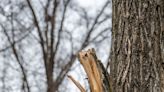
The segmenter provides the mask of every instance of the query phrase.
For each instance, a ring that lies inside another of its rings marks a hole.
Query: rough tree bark
[[[112,9],[113,7],[113,13],[112,18],[113,16],[112,25],[112,49],[110,65],[110,72],[112,83],[112,92],[164,92],[164,0],[113,0],[113,4]]]

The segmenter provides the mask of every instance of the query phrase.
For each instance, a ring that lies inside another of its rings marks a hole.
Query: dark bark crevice
[[[163,51],[164,43],[163,45],[164,20],[163,15],[164,17],[164,8],[163,1],[161,0],[148,0],[150,1],[144,0],[140,1],[134,0],[122,1],[124,0],[113,0],[113,14],[112,27],[113,25],[112,31],[112,35],[113,43],[112,41],[111,63],[110,65],[111,69],[111,76],[113,92],[164,92],[164,72],[162,64],[163,63],[164,55]]]

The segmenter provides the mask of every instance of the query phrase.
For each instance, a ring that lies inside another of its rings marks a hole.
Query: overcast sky
[[[105,0],[77,0],[81,6],[89,8],[93,7],[91,8],[98,8],[96,7],[102,5]]]

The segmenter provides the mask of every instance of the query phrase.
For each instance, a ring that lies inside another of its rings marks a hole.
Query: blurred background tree
[[[85,49],[89,47],[94,47],[98,52],[100,57],[104,59],[104,62],[107,62],[109,56],[110,48],[109,44],[111,39],[110,37],[111,23],[111,4],[110,0],[100,0],[102,1],[95,0],[92,7],[89,6],[85,7],[80,4],[81,1],[75,0],[0,0],[0,39],[1,43],[0,48],[0,92],[69,92],[71,91],[68,85],[68,81],[65,79],[66,75],[70,72],[74,72],[78,63],[75,63],[76,59],[76,54],[81,50]],[[83,75],[79,74],[78,78]]]

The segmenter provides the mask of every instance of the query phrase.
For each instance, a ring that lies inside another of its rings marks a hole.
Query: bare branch
[[[39,23],[37,19],[36,15],[32,6],[30,0],[26,0],[32,13],[34,20],[34,24],[36,25],[39,36],[41,41],[40,42],[41,45],[44,51],[44,40],[42,35],[41,30],[39,26]]]
[[[7,38],[9,43],[10,43],[13,53],[21,69],[23,76],[23,78],[25,82],[27,87],[27,91],[30,92],[29,82],[28,84],[28,82],[26,73],[24,68],[22,64],[20,58],[19,60],[19,56],[15,46],[15,42],[13,38],[13,43],[12,41],[8,34],[6,29],[4,29],[6,28],[2,26],[4,25],[1,25],[3,28],[5,34]],[[24,85],[24,84],[23,83],[23,85]]]
[[[91,27],[88,32],[86,37],[83,43],[82,47],[85,47],[88,43],[90,36],[92,33],[94,29],[94,28],[98,21],[101,16],[106,8],[110,2],[108,0],[102,8],[100,12],[96,17]]]
[[[58,32],[58,36],[56,45],[54,51],[54,55],[57,55],[56,54],[60,43],[61,33],[63,29],[65,19],[65,15],[67,10],[67,7],[70,1],[71,0],[67,0],[67,1],[64,5],[64,9],[61,22],[60,27]],[[55,57],[56,56],[54,56],[54,57]]]
[[[80,83],[75,80],[72,76],[68,75],[68,78],[72,80],[77,87],[79,88],[81,92],[87,92],[85,90]]]

